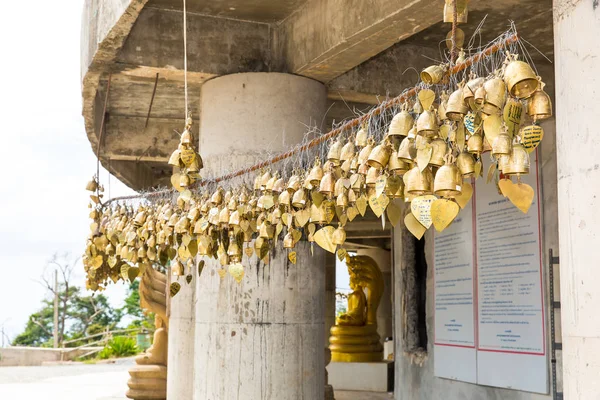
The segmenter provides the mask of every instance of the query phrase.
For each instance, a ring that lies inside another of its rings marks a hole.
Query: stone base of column
[[[334,395],[334,391],[332,386],[330,385],[325,385],[325,391],[324,400],[335,400]]]

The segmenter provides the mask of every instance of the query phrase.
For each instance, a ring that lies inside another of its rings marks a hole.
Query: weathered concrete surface
[[[562,318],[564,382],[565,399],[599,398],[600,393],[600,323],[597,316],[600,305],[600,294],[597,283],[600,277],[600,272],[595,266],[600,256],[599,236],[600,218],[600,170],[598,156],[600,148],[600,139],[597,134],[597,107],[600,101],[600,83],[597,72],[600,65],[600,50],[595,39],[600,33],[600,9],[597,1],[576,1],[554,0],[556,68],[556,91],[559,95],[556,102],[556,146],[558,155],[558,217],[560,245],[560,271]]]
[[[276,22],[283,19],[303,4],[307,0],[233,0],[225,1],[203,0],[187,0],[187,8],[189,12],[240,20],[244,20],[266,22]],[[182,2],[179,0],[150,0],[149,6],[178,10],[182,10]]]
[[[274,33],[274,41],[277,53],[289,71],[327,82],[374,56],[398,42],[420,31],[441,20],[442,16],[443,3],[420,0],[413,1],[405,0],[394,1],[380,0],[367,1],[361,0],[309,0],[302,7],[283,22]]]
[[[256,161],[265,158],[268,152],[275,154],[289,150],[293,145],[301,142],[308,127],[321,125],[325,111],[326,95],[325,87],[319,82],[304,77],[277,73],[244,73],[225,76],[213,79],[202,86],[200,106],[200,149],[205,165],[203,175],[207,177],[239,169],[251,165]]]
[[[315,246],[314,257],[310,255],[309,243],[301,241],[296,246],[298,260],[295,266],[288,261],[287,250],[282,248],[281,242],[271,251],[269,264],[265,265],[254,255],[248,259],[244,256],[245,277],[239,286],[230,275],[222,279],[216,271],[220,267],[215,260],[208,261],[198,284],[197,291],[203,295],[198,297],[196,303],[196,326],[194,396],[195,400],[216,399],[240,400],[271,399],[291,400],[302,399],[318,400],[324,397],[324,296],[325,290],[324,251]]]

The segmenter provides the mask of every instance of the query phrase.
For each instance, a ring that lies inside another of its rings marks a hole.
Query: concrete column
[[[559,236],[564,380],[564,394],[566,399],[591,399],[600,397],[600,322],[597,315],[600,305],[600,291],[597,284],[600,279],[600,271],[597,267],[597,262],[600,258],[600,137],[598,133],[598,106],[600,102],[600,48],[594,38],[600,37],[600,8],[597,1],[554,0],[556,91],[556,139],[557,156]]]
[[[336,311],[336,263],[337,259],[336,255],[330,253],[326,253],[325,266],[325,327],[324,331],[325,355],[325,366],[327,366],[331,360],[331,352],[329,348],[329,342],[330,330],[333,325],[335,325]],[[325,369],[325,400],[334,400],[334,393],[333,388],[328,381],[328,373]]]
[[[170,297],[170,312],[168,338],[168,361],[167,384],[167,399],[192,399],[193,388],[190,383],[194,378],[194,371],[192,367],[194,360],[194,323],[195,311],[194,307],[195,291],[195,280],[191,284],[187,284],[184,277],[180,277],[178,281],[181,285],[181,289],[175,297]],[[195,277],[196,275],[195,269],[191,273]],[[172,282],[177,277],[170,277]]]
[[[270,255],[270,261],[267,266],[254,256],[242,260],[247,272],[240,285],[228,276],[221,279],[217,273],[217,261],[207,261],[203,274],[198,280],[195,314],[195,378],[183,384],[193,385],[195,400],[323,399],[325,381],[324,369],[325,253],[315,245],[312,257],[309,243],[299,242],[295,249],[298,255],[296,266],[290,263],[280,241]],[[205,83],[201,89],[200,148],[205,164],[204,176],[215,176],[251,165],[268,154],[286,151],[303,139],[307,126],[320,124],[325,111],[326,91],[322,84],[304,77],[275,73],[246,73],[220,77]]]
[[[392,298],[392,282],[391,259],[390,251],[383,249],[361,249],[356,251],[358,255],[365,255],[374,259],[378,265],[383,274],[384,282],[384,291],[377,313],[378,334],[380,335],[381,341],[383,343],[386,337],[393,337],[393,331]]]

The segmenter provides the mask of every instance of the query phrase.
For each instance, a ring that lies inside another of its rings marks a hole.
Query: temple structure
[[[459,25],[474,48],[493,39],[514,22],[551,97],[556,117],[543,120],[544,140],[532,157],[532,178],[537,198],[528,214],[506,214],[489,199],[485,188],[477,186],[469,209],[442,235],[430,230],[418,241],[403,227],[382,229],[381,221],[373,218],[347,224],[347,249],[357,255],[349,261],[353,287],[347,312],[336,319],[335,304],[336,258],[302,241],[296,247],[298,262],[293,266],[280,248],[274,249],[266,266],[253,256],[242,285],[223,284],[216,272],[216,261],[207,261],[202,274],[170,300],[159,287],[169,279],[158,274],[143,277],[146,306],[159,315],[154,347],[131,373],[129,397],[135,399],[166,398],[173,400],[310,399],[332,398],[338,390],[393,391],[395,400],[480,398],[522,400],[587,399],[599,397],[600,345],[598,271],[590,261],[600,257],[598,202],[600,198],[599,139],[593,130],[594,106],[600,102],[600,49],[593,40],[600,31],[600,10],[596,1],[505,0],[493,1],[469,1],[468,23]],[[335,122],[350,117],[418,83],[417,72],[441,60],[440,51],[451,25],[442,23],[444,0],[360,0],[187,0],[187,21],[189,99],[206,176],[215,176],[250,165],[268,154],[284,152],[301,141],[310,126],[325,132]],[[185,116],[182,0],[87,0],[82,19],[81,77],[85,128],[90,142],[104,167],[133,189],[142,190],[170,184],[169,154],[177,147]],[[515,272],[500,261],[503,255],[526,260]],[[505,245],[503,254],[489,254],[486,236]],[[382,346],[393,337],[393,360],[383,360]]]

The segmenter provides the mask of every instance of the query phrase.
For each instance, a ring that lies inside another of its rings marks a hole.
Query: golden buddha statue
[[[166,276],[158,271],[148,268],[142,277],[140,285],[140,305],[145,310],[155,313],[155,323],[156,329],[152,346],[143,354],[135,358],[137,365],[128,370],[131,378],[128,382],[129,389],[126,394],[128,398],[136,400],[157,400],[166,399],[168,334],[168,320],[166,312],[166,306],[167,298],[166,293],[167,283]]]
[[[347,312],[339,316],[336,320],[336,325],[331,328],[330,347],[333,362],[368,362],[381,361],[383,356],[383,347],[380,342],[380,338],[377,332],[377,310],[383,293],[384,285],[383,275],[375,261],[370,257],[363,255],[347,256],[346,261],[350,277],[350,286],[353,291],[348,297],[348,305]]]

